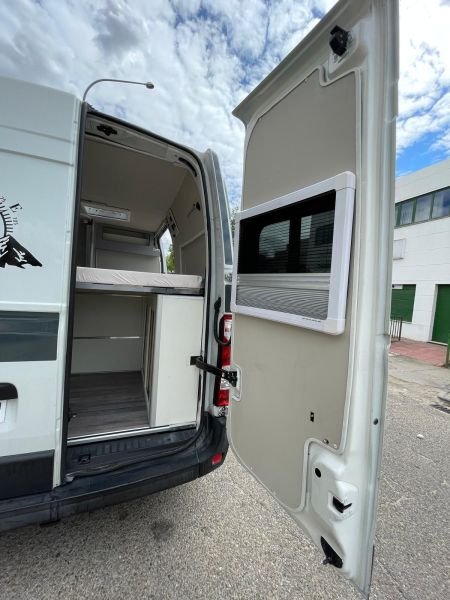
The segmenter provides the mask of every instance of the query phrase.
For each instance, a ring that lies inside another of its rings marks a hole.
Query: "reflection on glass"
[[[327,273],[331,271],[331,263],[334,221],[334,210],[312,215],[302,219],[302,224],[301,231],[303,228],[303,221],[309,219],[305,227],[309,234],[308,238],[302,239],[300,245],[300,249],[299,272],[312,273]]]
[[[259,250],[260,254],[267,258],[272,258],[281,253],[286,253],[289,240],[289,221],[282,221],[282,222],[270,224],[262,229],[259,241]]]
[[[311,233],[311,227],[312,215],[308,215],[308,216],[302,218],[301,221],[301,226],[300,237],[303,241],[303,239],[307,239],[310,237]]]

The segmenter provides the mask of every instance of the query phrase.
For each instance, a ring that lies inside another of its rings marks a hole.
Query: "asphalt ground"
[[[335,599],[354,600],[362,597],[329,566],[321,565],[322,555],[295,526],[291,520],[239,465],[230,453],[224,466],[206,477],[183,486],[125,504],[73,517],[49,527],[31,526],[3,534],[0,538],[0,599],[117,599],[140,598],[167,599]],[[415,599],[426,600],[450,598],[450,418],[449,403],[439,399],[450,387],[450,371],[401,357],[390,357],[391,366],[374,572],[371,599]]]

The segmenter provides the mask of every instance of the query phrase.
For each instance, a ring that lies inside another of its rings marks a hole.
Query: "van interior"
[[[206,267],[205,201],[198,168],[193,157],[185,151],[159,139],[93,113],[87,116],[83,153],[80,207],[76,251],[76,279],[69,405],[68,442],[73,443],[166,428],[191,428],[196,426],[199,401],[199,371],[190,365],[190,356],[201,355]]]

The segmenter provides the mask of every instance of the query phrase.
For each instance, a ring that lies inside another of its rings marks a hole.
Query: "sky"
[[[218,153],[232,205],[240,202],[244,127],[230,112],[287,54],[335,3],[330,0],[10,0],[0,2],[0,74],[59,88],[81,96],[91,81],[103,77],[154,81],[155,89],[150,91],[142,87],[111,83],[97,84],[87,98],[96,108],[118,116],[168,138],[203,151],[209,147]],[[397,132],[397,175],[403,175],[450,156],[450,0],[400,0],[400,57],[399,112]]]

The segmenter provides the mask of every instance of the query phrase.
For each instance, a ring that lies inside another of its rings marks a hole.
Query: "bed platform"
[[[76,278],[76,291],[89,291],[113,293],[142,294],[149,293],[153,294],[190,295],[204,295],[204,290],[203,278],[196,275],[189,275],[158,273],[151,273],[136,271],[129,271],[113,269],[105,269],[86,267],[77,267]]]

